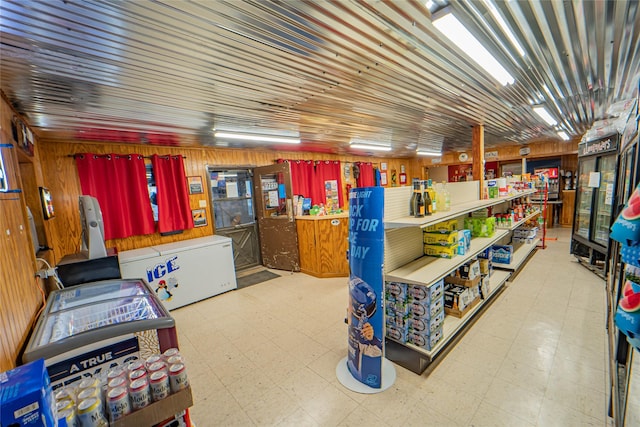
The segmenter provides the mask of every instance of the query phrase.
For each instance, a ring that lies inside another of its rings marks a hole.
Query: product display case
[[[154,353],[160,353],[169,348],[178,347],[177,335],[174,320],[149,286],[142,280],[110,280],[84,284],[52,292],[31,336],[23,355],[24,363],[44,358],[54,389],[100,372],[113,364],[124,363],[129,360],[145,358]],[[81,363],[94,357],[94,363]]]
[[[609,398],[609,415],[613,420],[615,426],[636,426],[640,421],[640,353],[629,344],[625,335],[616,327],[614,320],[619,300],[623,297],[624,277],[625,264],[621,262],[621,243],[611,239],[608,273],[606,277],[608,348],[609,356],[609,376],[608,380]],[[639,147],[637,122],[628,124],[622,137],[616,181],[617,193],[613,215],[614,220],[622,210],[630,197],[633,190],[640,182],[640,162],[638,158]]]
[[[576,200],[572,238],[571,251],[582,264],[604,277],[607,271],[607,263],[609,248],[609,229],[612,224],[614,204],[617,196],[616,187],[616,172],[618,165],[619,134],[616,133],[596,140],[579,143],[578,166],[578,180],[576,190]]]

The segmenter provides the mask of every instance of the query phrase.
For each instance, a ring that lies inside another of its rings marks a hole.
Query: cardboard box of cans
[[[455,218],[451,220],[441,221],[441,222],[428,226],[423,229],[424,232],[429,232],[448,233],[454,231],[458,229],[458,222]]]
[[[457,245],[458,241],[458,231],[446,232],[441,233],[439,232],[429,232],[423,231],[423,243],[427,244],[434,245],[448,246]]]
[[[56,425],[56,408],[50,379],[43,359],[39,359],[5,372],[0,372],[0,426],[29,426]]]
[[[443,329],[442,324],[440,327],[433,331],[427,334],[420,333],[416,332],[409,332],[407,335],[407,342],[424,349],[428,351],[432,350],[438,342],[442,339],[443,335]]]
[[[385,290],[386,336],[400,342],[407,342],[410,333],[417,333],[425,335],[429,335],[441,327],[444,319],[444,284],[441,280],[429,286],[392,282],[385,282]]]
[[[447,284],[445,287],[444,301],[445,309],[445,314],[457,317],[461,317],[473,307],[477,303],[479,299],[471,288],[452,284]]]
[[[456,256],[458,252],[458,246],[457,244],[450,246],[433,245],[427,244],[423,244],[423,250],[425,255],[437,257],[450,259]]]

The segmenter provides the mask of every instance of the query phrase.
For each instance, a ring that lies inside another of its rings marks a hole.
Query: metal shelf
[[[535,189],[525,190],[509,196],[490,199],[475,200],[459,204],[453,205],[449,211],[440,211],[426,217],[419,218],[409,217],[403,217],[393,220],[384,222],[385,229],[389,229],[411,227],[417,227],[424,228],[428,226],[433,225],[446,220],[453,219],[462,215],[484,208],[497,205],[504,202],[536,193],[536,190]]]
[[[490,277],[490,285],[491,289],[487,297],[483,299],[460,318],[448,315],[445,316],[443,324],[443,338],[429,351],[409,343],[403,343],[393,340],[398,343],[426,356],[431,360],[436,356],[467,323],[502,287],[510,277],[511,272],[495,270]]]
[[[494,268],[513,271],[517,270],[520,266],[527,258],[532,251],[535,250],[540,240],[541,239],[537,238],[531,243],[522,243],[514,252],[512,256],[512,261],[508,264],[494,263]]]
[[[385,280],[424,285],[428,286],[441,279],[457,268],[476,256],[484,250],[510,233],[510,230],[496,230],[494,236],[485,238],[472,238],[469,252],[464,255],[457,255],[450,259],[424,256],[412,262],[390,272],[385,276]]]

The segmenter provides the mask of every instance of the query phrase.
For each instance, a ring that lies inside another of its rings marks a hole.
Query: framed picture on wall
[[[43,187],[39,187],[39,191],[42,207],[44,219],[52,219],[55,215],[54,209],[52,201],[52,197],[50,192],[47,188]]]
[[[200,209],[193,209],[192,212],[192,216],[194,224],[194,227],[202,227],[207,225],[206,210],[207,209],[202,208]]]
[[[202,177],[200,176],[188,176],[187,179],[188,180],[189,194],[202,194],[203,192],[203,184]]]
[[[384,186],[388,185],[387,176],[387,172],[381,172],[380,177],[380,182],[382,186]]]

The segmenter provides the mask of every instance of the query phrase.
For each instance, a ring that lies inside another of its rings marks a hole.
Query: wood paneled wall
[[[42,303],[42,296],[40,292],[41,280],[35,278],[36,263],[26,215],[25,192],[0,193],[0,372],[15,367],[19,353],[26,341],[30,330]],[[19,168],[17,148],[1,148],[9,184],[11,190],[22,190],[23,186]],[[0,144],[12,144],[10,125],[12,110],[2,98],[0,106]]]
[[[124,154],[137,153],[147,156],[154,154],[162,154],[183,155],[186,175],[201,177],[207,187],[207,166],[232,166],[253,167],[273,164],[277,159],[308,160],[338,160],[349,163],[357,161],[369,161],[373,159],[351,156],[329,155],[314,153],[280,151],[225,149],[194,147],[182,147],[178,148],[143,145],[120,144],[77,141],[62,142],[45,140],[40,143],[41,163],[45,181],[52,194],[56,215],[50,222],[54,225],[53,232],[52,245],[57,261],[66,255],[79,252],[81,231],[78,207],[78,197],[81,191],[73,154],[85,152],[100,154],[113,153]],[[212,210],[208,193],[205,188],[204,194],[190,195],[191,209],[199,208],[201,200],[205,203],[208,217],[208,226],[195,228],[174,236],[147,235],[107,241],[107,247],[113,247],[121,251],[210,235],[214,233],[212,217]],[[400,169],[403,164],[408,174],[419,174],[420,170],[412,171],[413,163],[407,159],[386,160],[390,168]],[[345,189],[347,184],[356,185],[351,172],[349,180],[345,180]],[[380,159],[376,159],[372,162],[378,167]]]

